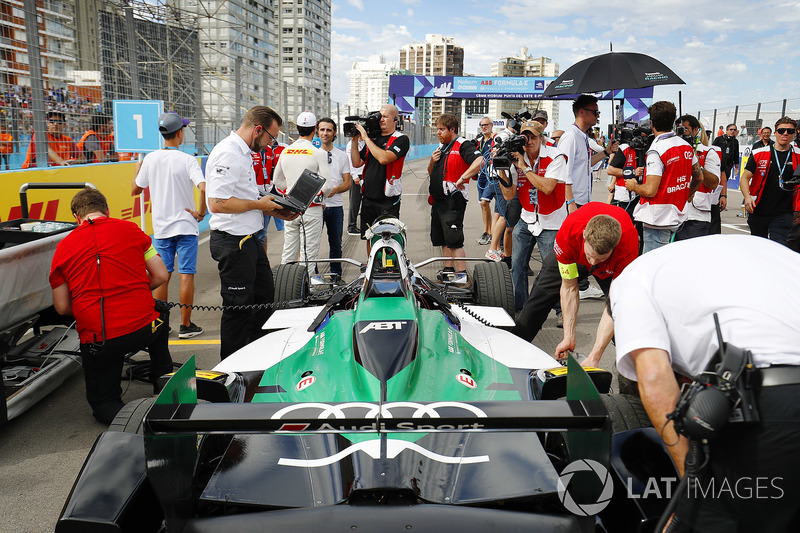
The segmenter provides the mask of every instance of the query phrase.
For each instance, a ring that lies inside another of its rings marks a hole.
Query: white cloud
[[[354,7],[360,11],[364,11],[364,5],[362,0],[346,0],[348,4]]]
[[[414,16],[414,10],[410,8],[406,11],[406,16],[410,18]]]

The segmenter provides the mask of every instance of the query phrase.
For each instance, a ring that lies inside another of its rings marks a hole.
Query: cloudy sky
[[[383,54],[388,61],[399,61],[399,48],[406,44],[425,41],[425,34],[436,33],[454,37],[465,50],[465,74],[490,75],[490,65],[501,57],[517,55],[523,45],[532,56],[544,55],[558,63],[562,72],[579,60],[609,51],[611,41],[615,52],[636,52],[653,55],[686,81],[686,85],[656,87],[654,97],[678,102],[678,91],[682,92],[683,111],[693,113],[738,105],[755,107],[758,102],[779,112],[782,98],[790,99],[789,106],[800,116],[800,0],[777,2],[686,0],[604,0],[593,2],[570,0],[539,1],[515,0],[427,0],[396,0],[391,3],[366,0],[334,0],[332,16],[332,99],[346,104],[349,93],[349,79],[346,75],[355,61],[364,61],[374,54]]]

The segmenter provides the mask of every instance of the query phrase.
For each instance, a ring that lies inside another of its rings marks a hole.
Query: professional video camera
[[[493,165],[496,170],[510,171],[512,165],[514,160],[511,154],[515,152],[522,154],[524,153],[524,148],[527,142],[527,138],[523,135],[513,135],[504,139],[499,136],[495,139],[496,151],[493,158]]]
[[[676,126],[676,135],[692,146],[694,146],[695,139],[692,135],[688,134],[683,126]]]
[[[501,112],[501,116],[508,119],[507,127],[514,130],[514,131],[519,132],[521,126],[526,120],[530,120],[532,116],[526,107],[522,107],[520,111],[512,115],[512,114],[505,112],[506,111]]]
[[[620,144],[627,144],[636,152],[636,167],[641,167],[645,166],[646,154],[653,142],[654,136],[651,129],[644,127],[632,122],[627,122],[620,124],[611,125],[611,134],[613,138],[618,140]],[[642,176],[635,176],[635,169],[623,168],[623,175],[624,179],[635,178],[640,184],[644,181]]]
[[[369,138],[372,139],[379,137],[381,133],[380,121],[382,117],[380,111],[375,111],[367,114],[367,117],[353,116],[346,116],[344,120],[348,121],[343,126],[344,135],[348,137],[354,137],[359,133],[355,126],[356,122],[360,123],[365,129]]]

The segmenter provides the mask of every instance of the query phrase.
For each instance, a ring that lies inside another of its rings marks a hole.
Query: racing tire
[[[109,426],[108,431],[114,431],[133,433],[143,435],[143,418],[155,402],[156,398],[149,397],[147,398],[140,398],[127,403],[117,414]]]
[[[274,276],[275,293],[274,300],[277,309],[281,308],[280,304],[294,300],[300,300],[308,296],[310,283],[307,269],[305,265],[299,264],[282,264],[277,267]]]
[[[605,406],[609,413],[611,424],[612,433],[616,433],[632,429],[652,427],[652,424],[642,403],[640,398],[634,395],[622,394],[602,394],[601,398]]]
[[[510,270],[504,262],[482,262],[475,265],[473,271],[473,286],[476,304],[481,306],[502,307],[513,318],[515,314],[513,283]]]

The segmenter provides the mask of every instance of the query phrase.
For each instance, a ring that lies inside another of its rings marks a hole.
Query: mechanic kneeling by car
[[[554,253],[544,258],[541,270],[535,280],[529,296],[517,318],[511,332],[528,341],[532,341],[540,330],[553,306],[560,298],[564,322],[564,335],[555,352],[555,358],[560,359],[567,357],[567,352],[575,350],[575,332],[579,301],[578,281],[593,275],[606,296],[612,281],[637,257],[639,241],[637,232],[628,214],[622,208],[599,202],[590,202],[567,216],[555,237]],[[613,336],[613,323],[608,312],[604,311],[598,326],[595,344],[582,365],[587,366],[597,366],[604,351]]]
[[[87,399],[97,420],[109,425],[123,405],[120,379],[125,354],[147,349],[151,358],[150,380],[157,394],[157,378],[172,371],[172,362],[168,347],[168,308],[158,311],[151,291],[168,280],[168,270],[152,245],[151,239],[132,222],[110,218],[107,200],[100,191],[87,186],[74,196],[71,203],[72,212],[79,226],[58,244],[53,258],[49,280],[52,288],[54,307],[60,315],[74,315],[79,336]]]
[[[617,367],[621,376],[637,380],[641,399],[654,428],[658,430],[680,472],[697,481],[678,491],[673,531],[720,532],[800,532],[800,372],[800,255],[766,238],[736,235],[711,235],[674,243],[640,256],[615,281],[610,294],[610,306],[615,326]],[[693,385],[698,394],[681,397],[675,373],[691,378],[703,374],[703,385]],[[720,359],[724,371],[718,371],[714,363],[722,337],[725,349]],[[747,290],[723,289],[740,286],[742,273],[749,274]],[[716,333],[714,315],[718,318],[720,334]],[[711,402],[715,395],[725,401]],[[712,283],[706,273],[714,273]]]

